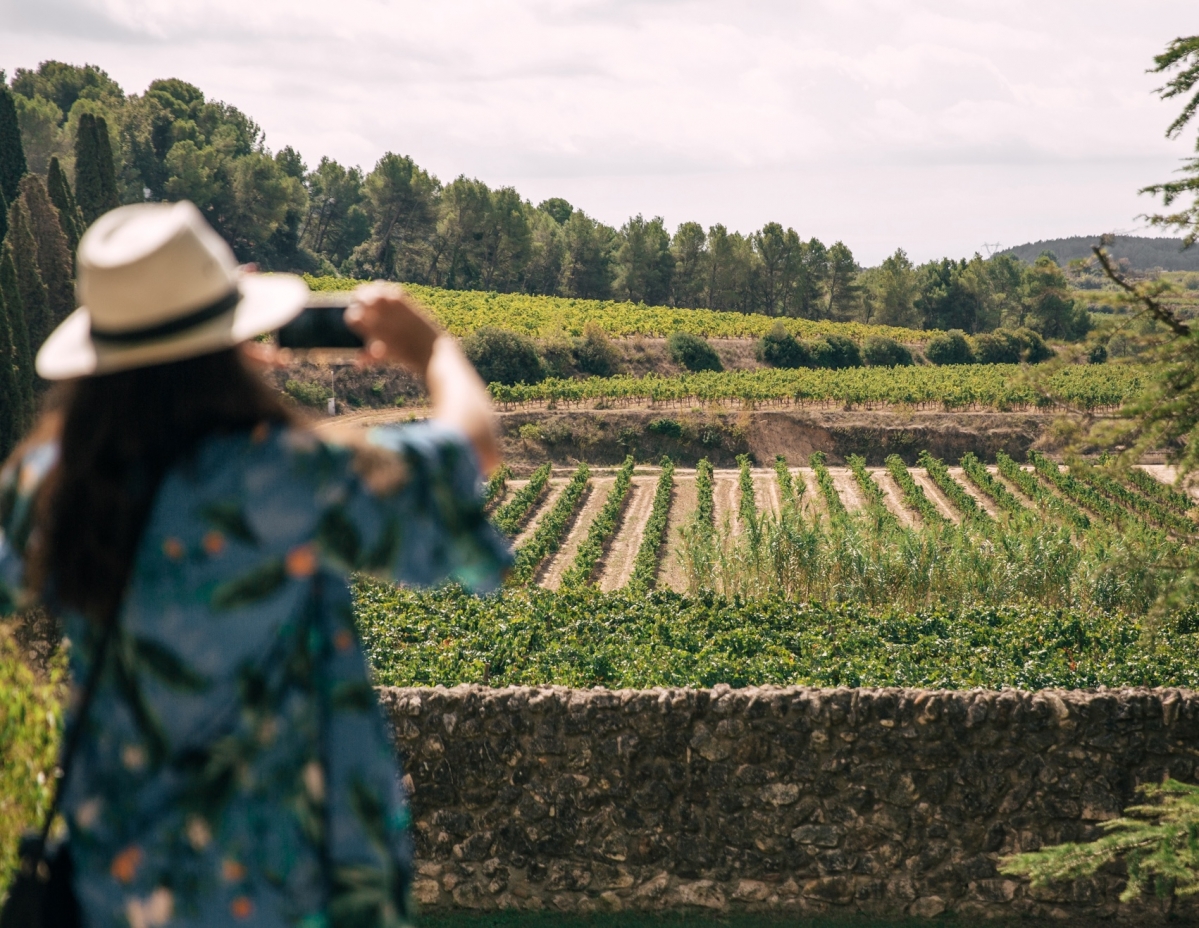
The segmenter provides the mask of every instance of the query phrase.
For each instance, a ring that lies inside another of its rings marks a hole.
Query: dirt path
[[[763,514],[768,513],[777,517],[781,511],[781,488],[778,482],[777,476],[773,470],[760,469],[752,472],[753,483],[758,510]]]
[[[977,488],[965,475],[964,469],[957,467],[949,467],[948,471],[950,475],[962,488],[967,494],[974,498],[981,508],[994,518],[1000,518],[1001,512],[990,497]]]
[[[698,503],[694,470],[675,469],[672,498],[664,544],[659,565],[658,580],[659,587],[685,593],[687,589],[686,574],[679,557],[681,546],[680,530],[692,516]]]
[[[1195,499],[1199,499],[1199,485],[1193,485],[1181,490],[1174,484],[1178,473],[1176,468],[1172,465],[1139,465],[1141,469],[1162,483],[1179,492],[1185,492]]]
[[[652,476],[633,476],[630,493],[620,525],[600,568],[599,587],[605,592],[619,589],[627,584],[631,576],[644,533],[646,523],[652,510],[654,496],[658,477]]]
[[[715,470],[714,475],[713,488],[715,523],[718,531],[723,531],[727,523],[733,536],[741,534],[740,521],[737,516],[740,495],[738,483],[739,470]]]
[[[851,470],[844,468],[828,468],[835,487],[846,509],[852,512],[865,508],[865,498]],[[815,488],[815,482],[813,478],[813,485]]]
[[[596,478],[589,482],[587,494],[561,547],[544,570],[540,585],[555,591],[560,587],[563,573],[571,567],[581,545],[586,538],[592,523],[606,501],[610,489],[615,483],[615,478]]]
[[[918,528],[921,524],[918,516],[905,505],[900,489],[890,474],[884,468],[870,472],[872,477],[882,490],[886,506],[896,517],[901,525],[910,528]]]
[[[925,469],[910,468],[909,471],[917,485],[921,487],[926,495],[941,515],[955,524],[961,524],[961,516],[928,474]]]
[[[520,547],[535,531],[537,526],[541,519],[553,506],[566,487],[568,480],[551,478],[548,486],[530,519],[526,523],[523,529],[514,542],[514,547]]]

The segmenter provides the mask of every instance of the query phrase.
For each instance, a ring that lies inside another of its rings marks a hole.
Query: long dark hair
[[[162,479],[173,466],[189,457],[206,436],[250,429],[262,422],[286,423],[293,419],[289,409],[246,364],[237,348],[180,361],[85,378],[66,385],[54,404],[61,449],[59,462],[39,493],[37,538],[31,543],[30,578],[35,589],[52,592],[55,602],[76,609],[93,620],[105,621],[115,614],[128,583],[139,541]]]

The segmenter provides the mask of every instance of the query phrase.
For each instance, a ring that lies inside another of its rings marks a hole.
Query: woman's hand
[[[434,343],[443,332],[398,285],[372,282],[355,290],[354,301],[345,312],[345,321],[349,327],[363,337],[365,360],[375,363],[387,361],[399,363],[415,373],[425,376],[432,355]]]

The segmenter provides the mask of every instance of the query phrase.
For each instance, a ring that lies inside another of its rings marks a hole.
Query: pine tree
[[[7,202],[11,204],[18,195],[18,183],[28,170],[15,107],[10,90],[0,82],[0,187]]]
[[[17,359],[6,304],[0,292],[0,397],[4,397],[0,409],[0,459],[6,459],[15,446],[22,432],[26,414],[23,394],[18,379]]]
[[[52,202],[40,177],[30,174],[25,177],[20,184],[22,200],[29,213],[32,233],[37,247],[38,268],[47,293],[51,327],[58,326],[75,308],[75,303],[71,256],[57,209]]]
[[[0,288],[7,310],[17,367],[16,371],[20,392],[22,417],[19,423],[22,431],[30,427],[35,409],[35,384],[34,357],[29,339],[23,303],[20,296],[19,280],[11,247],[7,240],[0,244]]]
[[[58,211],[60,222],[67,239],[68,247],[73,257],[77,249],[83,230],[83,221],[67,178],[56,156],[50,159],[47,180],[47,190],[51,200]],[[0,231],[0,239],[4,233]]]
[[[98,140],[95,126],[96,120],[93,114],[83,113],[78,124],[75,145],[75,195],[85,226],[89,226],[103,211],[103,193],[99,155],[97,151]]]
[[[18,290],[23,308],[31,353],[35,354],[51,331],[51,319],[47,291],[41,277],[37,259],[37,245],[33,234],[29,212],[23,200],[18,197],[10,211],[10,226],[7,240],[10,245],[15,266]]]

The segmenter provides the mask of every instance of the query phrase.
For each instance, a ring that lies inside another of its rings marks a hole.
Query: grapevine
[[[646,524],[641,544],[637,553],[628,587],[635,592],[653,589],[656,583],[660,552],[665,539],[672,497],[674,466],[670,459],[664,457],[662,461],[662,471],[657,484],[651,512]]]
[[[500,499],[506,490],[508,480],[512,475],[511,469],[506,465],[501,465],[492,475],[485,486],[484,495],[484,506],[489,507]]]
[[[867,470],[864,458],[857,455],[850,455],[846,461],[851,470],[858,485],[866,499],[866,510],[880,525],[885,524],[898,527],[898,520],[886,505],[883,491]]]
[[[1138,517],[1149,520],[1178,534],[1192,534],[1197,526],[1193,521],[1146,497],[1129,489],[1107,474],[1085,462],[1078,461],[1071,463],[1071,474],[1122,505]]]
[[[887,469],[899,487],[905,502],[911,508],[918,512],[928,526],[946,526],[947,521],[936,508],[913,478],[901,458],[893,454],[888,457],[885,462]]]
[[[1011,458],[1003,452],[997,452],[996,459],[1000,473],[1014,484],[1027,496],[1042,507],[1080,531],[1084,531],[1090,528],[1090,519],[1077,507],[1053,494],[1035,477],[1025,471]]]
[[[1057,464],[1035,451],[1030,451],[1028,457],[1036,472],[1045,480],[1054,486],[1064,495],[1076,503],[1115,525],[1121,525],[1128,521],[1129,514],[1099,494],[1090,486],[1070,474],[1061,471]]]
[[[815,473],[817,484],[826,503],[831,519],[845,518],[848,514],[826,465],[826,458],[823,452],[815,452],[810,456],[809,463]]]
[[[541,564],[557,551],[590,479],[590,470],[586,464],[580,464],[561,495],[547,514],[542,518],[532,536],[515,552],[515,563],[509,578],[509,583],[518,585],[531,582]]]
[[[1195,502],[1188,494],[1180,492],[1156,479],[1142,469],[1134,467],[1127,472],[1128,480],[1144,494],[1182,514],[1188,514],[1195,506]]]
[[[589,527],[588,535],[577,551],[574,562],[564,575],[562,581],[562,586],[574,586],[590,583],[596,567],[615,533],[629,493],[634,465],[634,460],[631,455],[626,458],[606,499],[603,507]]]
[[[741,522],[750,532],[756,534],[758,525],[758,511],[749,458],[747,455],[739,455],[737,459],[739,466],[739,503],[738,514]]]
[[[961,458],[960,463],[967,478],[982,492],[992,499],[999,508],[1013,515],[1026,511],[1022,503],[999,481],[991,474],[971,451]]]
[[[515,493],[512,499],[498,509],[493,519],[494,523],[499,530],[510,537],[517,535],[521,527],[531,513],[535,504],[548,484],[552,469],[551,464],[547,462],[536,469],[527,484]]]
[[[982,523],[991,522],[990,516],[978,503],[949,473],[944,463],[925,450],[919,457],[919,464],[924,467],[933,481],[965,519]]]

